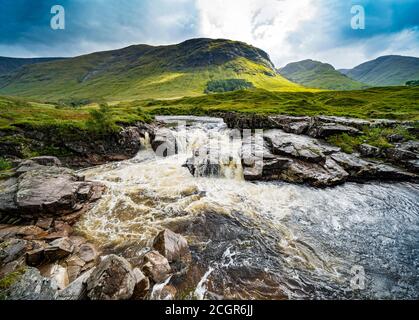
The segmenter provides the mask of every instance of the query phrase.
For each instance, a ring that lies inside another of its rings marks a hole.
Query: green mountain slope
[[[23,66],[33,64],[46,62],[59,60],[64,58],[16,58],[0,57],[0,75],[15,71],[16,70]]]
[[[279,68],[279,73],[290,80],[308,87],[333,90],[354,90],[368,87],[365,84],[355,81],[342,74],[333,67],[332,65],[312,60],[304,60],[297,62],[291,63],[280,69]]]
[[[208,82],[212,80],[235,79],[243,79],[252,83],[254,87],[272,90],[295,91],[308,90],[285,79],[276,73],[268,55],[263,51],[247,44],[230,40],[192,39],[177,45],[159,46],[137,45],[118,50],[94,53],[64,60],[26,66],[6,75],[0,76],[0,94],[9,95],[16,95],[44,100],[75,99],[83,98],[117,100],[155,98],[171,98],[204,94]]]
[[[405,85],[406,82],[412,80],[419,80],[419,58],[413,57],[390,55],[392,56],[383,56],[371,61],[366,62],[352,69],[342,71],[344,74],[353,79],[367,84],[371,86],[392,86]]]

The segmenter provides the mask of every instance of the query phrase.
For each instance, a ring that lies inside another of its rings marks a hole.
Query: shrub
[[[116,126],[112,118],[111,109],[108,104],[100,104],[99,109],[94,109],[89,111],[91,118],[88,120],[87,125],[90,129],[100,133],[108,133],[116,130]]]
[[[212,80],[207,83],[207,86],[205,90],[205,93],[216,93],[229,92],[238,90],[242,90],[252,88],[254,87],[252,83],[247,81],[243,79],[226,79],[224,80]]]

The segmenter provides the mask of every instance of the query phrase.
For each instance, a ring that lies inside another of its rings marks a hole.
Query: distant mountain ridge
[[[0,75],[15,71],[16,70],[23,66],[28,65],[47,62],[65,59],[66,58],[18,58],[0,57]]]
[[[50,101],[66,98],[78,99],[82,98],[123,100],[124,99],[169,98],[199,95],[204,93],[208,82],[213,80],[240,79],[251,82],[254,87],[270,90],[302,91],[306,89],[278,75],[267,53],[262,50],[242,42],[220,39],[199,38],[185,41],[179,44],[164,46],[134,45],[121,49],[90,54],[63,60],[27,65],[6,74],[0,75],[0,94],[39,98]]]
[[[353,80],[342,74],[333,67],[332,65],[309,59],[291,63],[278,70],[279,74],[292,81],[305,86],[308,87],[332,90],[352,90],[366,88],[367,85]]]
[[[352,69],[343,69],[339,71],[345,75],[357,81],[365,83],[371,86],[396,86],[405,85],[407,81],[419,80],[419,58],[406,56],[392,55],[387,56],[382,56],[374,60],[368,61],[359,65]]]

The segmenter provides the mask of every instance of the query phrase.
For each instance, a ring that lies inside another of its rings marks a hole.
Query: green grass
[[[326,92],[277,92],[255,89],[169,100],[137,100],[111,103],[107,106],[101,108],[99,103],[72,107],[59,104],[32,102],[15,98],[0,97],[0,143],[13,144],[25,158],[40,155],[52,155],[61,156],[70,155],[69,150],[50,146],[37,146],[28,138],[18,134],[21,129],[43,133],[48,136],[59,137],[68,141],[78,141],[90,137],[100,137],[118,130],[120,125],[152,121],[154,115],[213,115],[219,112],[237,112],[246,113],[304,115],[312,116],[319,115],[329,115],[362,118],[382,118],[415,121],[419,121],[419,87],[389,87],[356,91]],[[341,147],[348,152],[352,152],[362,143],[383,147],[389,147],[387,136],[393,133],[399,133],[410,139],[408,133],[401,128],[394,129],[378,129],[364,130],[363,136],[353,137],[342,135],[329,138],[330,142]],[[7,162],[2,164],[7,168]]]
[[[394,128],[383,128],[379,127],[373,128],[364,128],[361,136],[351,136],[345,133],[337,135],[332,136],[326,139],[328,142],[341,148],[344,152],[348,153],[352,153],[356,151],[361,144],[368,144],[377,147],[381,149],[386,149],[392,147],[393,145],[388,139],[389,135],[396,134],[400,135],[406,140],[416,140],[419,138],[408,132],[408,130],[401,126]]]
[[[312,93],[308,92],[272,92],[259,89],[185,98],[174,100],[155,100],[144,102],[144,110],[154,114],[185,114],[208,115],[222,111],[232,111],[246,113],[304,115],[312,116],[319,115],[328,115],[352,117],[368,119],[373,118],[378,118],[404,120],[419,120],[419,87],[389,87],[354,91],[332,91]]]
[[[11,162],[6,159],[2,157],[0,157],[0,171],[3,171],[8,170],[12,168],[12,166]]]

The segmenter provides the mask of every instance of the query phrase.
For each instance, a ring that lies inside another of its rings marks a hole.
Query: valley
[[[417,267],[419,262],[416,247],[419,228],[418,190],[419,145],[419,86],[404,86],[405,74],[387,86],[380,86],[389,67],[383,64],[375,82],[369,77],[356,80],[344,75],[330,65],[311,60],[296,63],[277,70],[266,52],[242,42],[201,38],[167,46],[136,45],[121,49],[56,60],[0,60],[0,299],[56,300],[275,299],[415,299],[419,293]],[[364,271],[366,285],[362,290],[353,287],[353,269]]]

